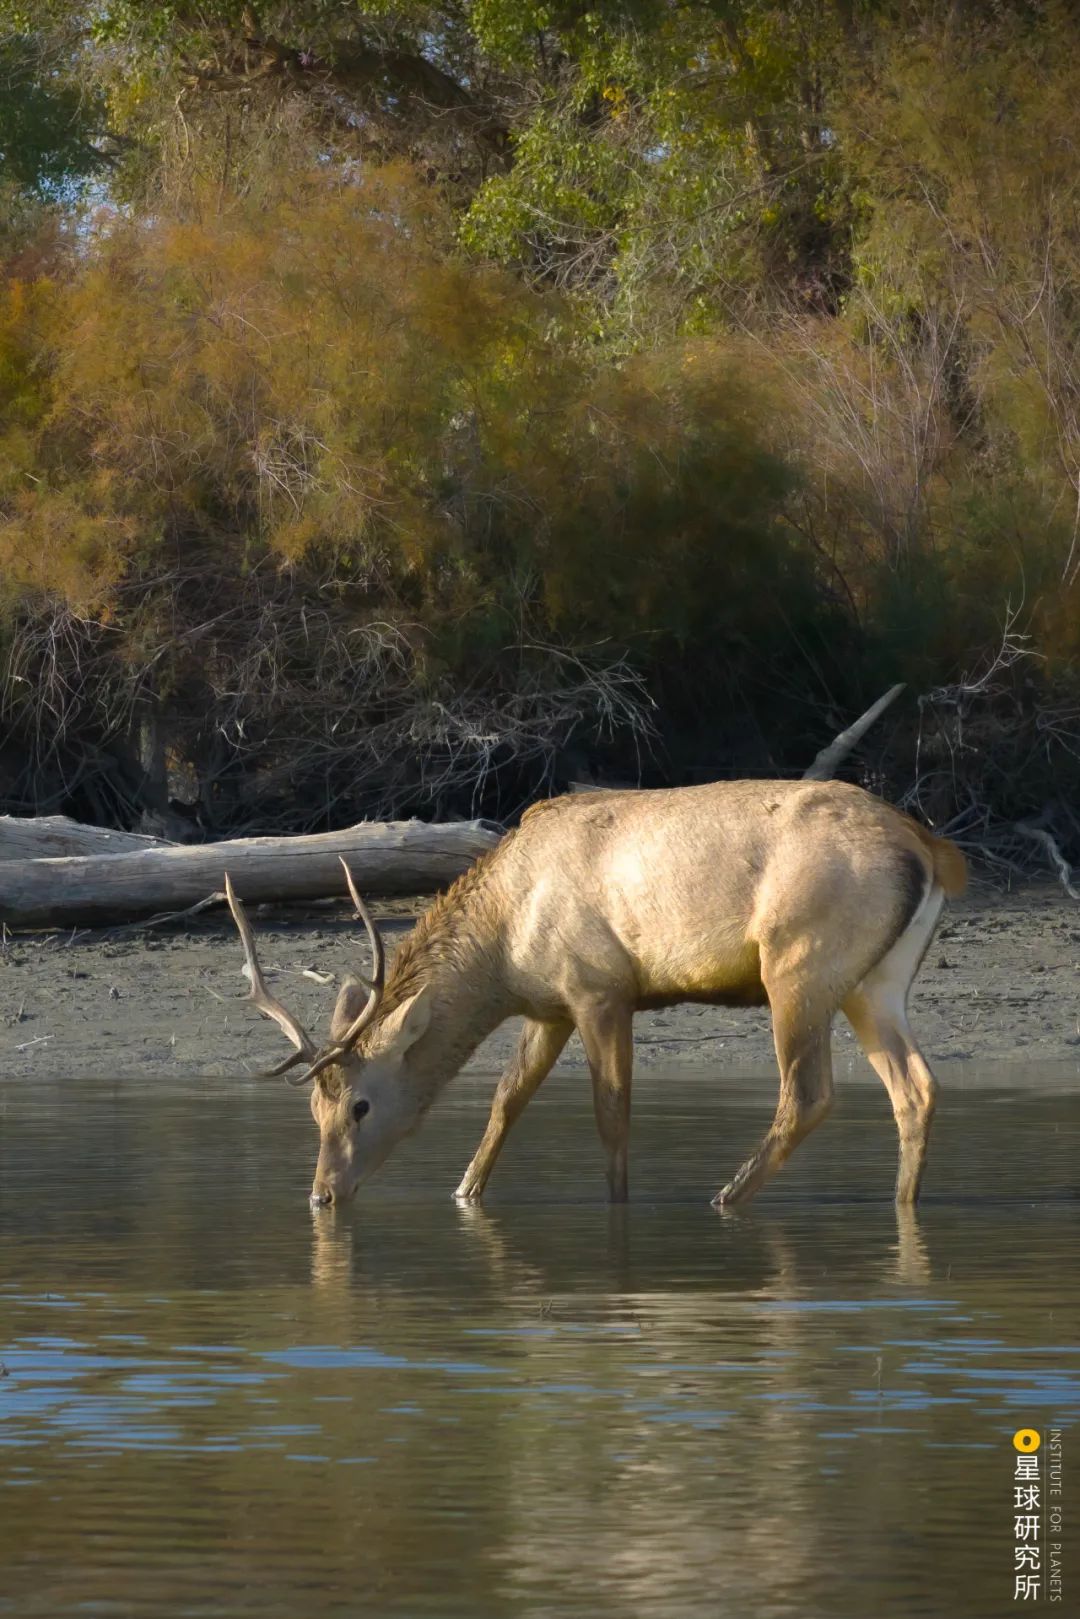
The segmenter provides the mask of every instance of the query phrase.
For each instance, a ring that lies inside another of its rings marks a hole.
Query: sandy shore
[[[216,919],[179,930],[135,929],[11,937],[0,951],[0,1072],[11,1077],[233,1076],[278,1060],[288,1050],[275,1028],[245,1005],[239,945],[230,923]],[[1075,1064],[1080,1083],[1080,908],[1052,887],[1031,887],[1006,895],[977,882],[966,897],[948,908],[918,980],[912,1004],[912,1022],[930,1059],[949,1062],[1040,1061]],[[362,931],[332,907],[300,923],[265,907],[257,916],[261,958],[279,995],[319,1037],[325,1033],[336,985],[351,963],[366,965]],[[754,1072],[773,1063],[767,1013],[687,1006],[639,1017],[636,1028],[637,1063],[655,1068],[713,1067],[731,1072]],[[514,1025],[509,1023],[483,1043],[469,1067],[478,1072],[499,1069],[514,1042]],[[381,908],[389,945],[400,939],[423,901]],[[854,1041],[841,1018],[833,1038],[839,1066],[854,1050]],[[584,1065],[576,1039],[566,1051],[561,1067]],[[324,986],[304,974],[333,975]]]

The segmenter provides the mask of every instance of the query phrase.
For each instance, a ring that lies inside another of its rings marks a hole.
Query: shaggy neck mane
[[[444,978],[446,971],[465,980],[478,968],[486,981],[490,972],[478,959],[497,951],[499,939],[499,908],[493,891],[492,872],[506,843],[506,839],[487,853],[452,884],[419,919],[394,956],[388,972],[380,1019],[417,993],[435,978]]]
[[[519,827],[473,865],[421,917],[396,954],[389,968],[378,1021],[430,986],[433,1005],[429,1026],[408,1054],[402,1076],[419,1116],[428,1108],[444,1085],[456,1074],[483,1039],[507,1017],[522,1010],[507,979],[504,950],[507,909],[499,877],[500,862],[521,831]],[[549,800],[527,811],[521,822],[548,809]]]

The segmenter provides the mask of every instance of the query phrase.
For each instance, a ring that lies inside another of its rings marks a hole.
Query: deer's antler
[[[383,997],[385,986],[385,950],[382,938],[357,888],[345,857],[340,857],[348,888],[359,918],[364,924],[372,949],[372,975],[370,980],[362,980],[368,991],[368,999],[363,1009],[346,1030],[338,1042],[327,1048],[315,1058],[299,1083],[315,1079],[327,1067],[338,1061],[354,1047],[360,1036],[375,1018]]]
[[[243,971],[251,987],[249,998],[258,1009],[277,1024],[297,1049],[288,1059],[264,1073],[262,1077],[276,1077],[304,1062],[314,1065],[319,1055],[317,1046],[302,1026],[268,990],[260,967],[252,928],[228,874],[225,873],[225,890],[229,908],[241,938],[245,959]],[[295,1086],[305,1083],[310,1076],[306,1073],[298,1078],[289,1078],[288,1083]]]

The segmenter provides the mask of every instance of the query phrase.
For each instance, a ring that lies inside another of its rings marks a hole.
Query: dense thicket
[[[3,805],[127,819],[180,800],[210,829],[319,824],[373,811],[512,813],[532,792],[594,770],[653,781],[802,768],[828,734],[895,679],[912,692],[858,768],[953,829],[1009,853],[1027,844],[1009,828],[1026,819],[1076,846],[1080,756],[1080,225],[1077,211],[1080,55],[1067,4],[858,4],[858,0],[562,5],[476,0],[471,5],[0,3],[25,116],[0,120],[0,560],[5,732],[0,772]]]

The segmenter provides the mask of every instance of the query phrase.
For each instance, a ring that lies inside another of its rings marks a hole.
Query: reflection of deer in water
[[[908,1204],[867,1206],[854,1242],[846,1214],[822,1228],[781,1203],[752,1223],[693,1205],[666,1205],[658,1222],[655,1208],[642,1226],[630,1205],[609,1204],[606,1221],[590,1203],[549,1203],[542,1225],[535,1221],[535,1205],[456,1200],[457,1220],[432,1224],[427,1204],[395,1203],[372,1206],[363,1225],[312,1208],[311,1283],[319,1293],[353,1312],[342,1333],[356,1332],[361,1298],[383,1322],[431,1286],[433,1277],[470,1302],[470,1316],[480,1320],[488,1309],[523,1311],[528,1318],[638,1319],[651,1313],[654,1301],[670,1300],[664,1314],[684,1312],[696,1332],[703,1324],[702,1300],[709,1298],[721,1312],[748,1299],[790,1301],[821,1293],[874,1297],[896,1286],[925,1288],[932,1276],[930,1256],[917,1209]]]
[[[457,1191],[460,1198],[479,1198],[510,1127],[577,1028],[588,1059],[612,1200],[627,1197],[633,1014],[686,1001],[726,1005],[770,1004],[781,1080],[777,1115],[760,1146],[715,1200],[729,1206],[750,1198],[828,1111],[832,1094],[830,1031],[835,1012],[842,1008],[890,1095],[901,1141],[896,1199],[908,1204],[918,1197],[936,1085],[908,1027],[906,1000],[946,896],[962,891],[966,871],[960,850],[857,787],[842,783],[744,781],[665,791],[596,793],[539,804],[431,908],[401,947],[387,976],[381,940],[346,870],[350,890],[371,938],[375,964],[372,982],[343,986],[331,1025],[331,1043],[322,1050],[265,988],[243,908],[228,888],[256,1005],[279,1024],[297,1051],[277,1072],[303,1063],[322,1142],[312,1201],[345,1201],[420,1119],[486,1034],[511,1015],[526,1016],[517,1053],[497,1087],[487,1131]]]
[[[484,1573],[500,1569],[500,1590],[512,1610],[528,1610],[537,1591],[551,1599],[553,1568],[577,1598],[575,1611],[632,1612],[658,1619],[703,1612],[825,1613],[829,1604],[806,1599],[829,1579],[821,1554],[837,1509],[820,1470],[835,1459],[851,1490],[900,1495],[890,1469],[869,1478],[863,1448],[822,1438],[822,1430],[906,1423],[890,1393],[899,1376],[901,1403],[925,1380],[901,1371],[907,1351],[885,1351],[884,1400],[875,1357],[896,1319],[896,1281],[925,1281],[896,1272],[896,1235],[918,1219],[912,1208],[866,1207],[853,1241],[849,1209],[834,1209],[822,1227],[782,1203],[750,1223],[679,1204],[653,1210],[552,1203],[538,1223],[535,1205],[461,1203],[456,1220],[432,1220],[427,1204],[395,1201],[372,1206],[363,1224],[319,1210],[312,1221],[312,1278],[318,1291],[300,1307],[312,1341],[333,1346],[373,1346],[387,1358],[371,1383],[349,1374],[321,1393],[347,1394],[353,1406],[313,1407],[292,1420],[318,1422],[330,1408],[358,1451],[385,1456],[395,1407],[411,1403],[455,1423],[444,1431],[448,1476],[469,1488],[470,1463],[483,1469]],[[416,1519],[415,1472],[390,1466],[381,1471],[374,1509],[391,1535]],[[920,1444],[898,1452],[904,1485],[916,1487]],[[463,1400],[461,1373],[438,1369],[467,1362],[487,1368]],[[579,1514],[588,1518],[588,1537],[566,1533]]]

